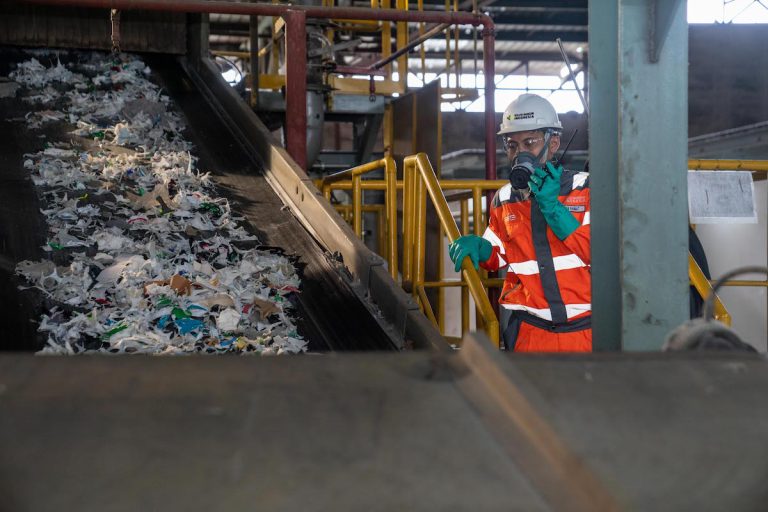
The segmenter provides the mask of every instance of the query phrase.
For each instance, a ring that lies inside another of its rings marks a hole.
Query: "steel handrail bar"
[[[768,281],[750,280],[731,280],[723,282],[722,286],[745,287],[768,287]],[[715,284],[717,280],[710,280],[710,284]]]
[[[496,190],[508,182],[508,180],[487,180],[483,179],[475,180],[470,180],[457,179],[453,180],[440,180],[442,190],[471,190],[478,187],[482,190]],[[364,190],[384,190],[388,184],[383,180],[372,179],[364,181],[362,186]],[[341,180],[333,183],[333,189],[340,190],[351,190],[353,185],[351,180]],[[403,180],[397,180],[396,185],[398,189],[402,189],[404,185]],[[334,176],[340,173],[335,173],[329,176]],[[322,180],[316,180],[318,184]]]
[[[378,204],[367,205],[363,204],[361,209],[363,213],[372,213],[376,214],[377,222],[377,232],[379,254],[383,257],[388,258],[387,250],[388,244],[388,234],[386,205]],[[349,204],[336,204],[332,206],[339,212],[345,220],[352,215],[353,205]]]
[[[712,285],[706,277],[698,264],[689,252],[688,260],[689,264],[689,277],[690,281],[702,298],[706,299],[713,291]],[[731,325],[731,317],[721,300],[719,296],[715,296],[714,315],[715,319],[729,326]]]
[[[398,251],[397,240],[397,189],[396,185],[397,171],[395,160],[390,156],[386,156],[380,159],[343,171],[326,176],[320,180],[319,187],[326,199],[330,201],[331,187],[337,181],[350,177],[352,186],[353,228],[358,237],[362,237],[362,201],[363,183],[362,176],[383,167],[385,176],[384,182],[387,230],[387,258],[390,274],[397,282],[398,272],[397,255]]]
[[[688,159],[688,170],[739,170],[768,173],[768,160],[755,160],[733,159]]]
[[[462,287],[468,286],[466,282],[458,280],[445,280],[441,281],[426,281],[420,284],[423,288],[439,288]],[[483,285],[487,287],[502,287],[504,283],[504,278],[489,278],[485,279],[481,278]]]
[[[404,244],[403,279],[411,281],[414,294],[425,300],[427,296],[423,293],[426,226],[426,195],[430,197],[444,231],[452,243],[461,235],[428,157],[424,152],[405,157],[403,171],[405,187],[404,192]],[[483,319],[487,335],[500,348],[499,323],[477,271],[468,257],[462,263],[463,275]],[[423,306],[427,314],[431,308],[427,301]]]

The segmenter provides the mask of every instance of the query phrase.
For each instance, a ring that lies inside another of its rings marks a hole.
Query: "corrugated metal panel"
[[[32,46],[103,49],[111,49],[111,28],[109,11],[101,9],[55,8],[23,5],[15,2],[1,2],[0,7],[0,44]],[[182,14],[155,12],[128,11],[121,13],[120,34],[121,50],[181,54],[186,53],[186,16]]]

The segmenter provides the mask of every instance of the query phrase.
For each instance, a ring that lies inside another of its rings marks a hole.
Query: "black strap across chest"
[[[567,315],[558,284],[550,245],[547,236],[547,223],[534,197],[530,200],[531,208],[531,223],[533,244],[537,262],[539,266],[540,277],[546,299],[549,305],[552,317],[552,323],[558,325],[567,323]]]

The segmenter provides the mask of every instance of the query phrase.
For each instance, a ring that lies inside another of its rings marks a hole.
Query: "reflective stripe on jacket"
[[[481,264],[486,270],[493,271],[506,267],[508,271],[499,302],[505,308],[525,311],[540,318],[559,324],[589,315],[591,310],[590,241],[590,198],[588,173],[565,170],[562,175],[559,200],[566,206],[581,224],[576,230],[563,241],[559,240],[548,226],[535,201],[525,192],[512,189],[510,183],[499,189],[494,197],[489,217],[489,225],[483,236],[494,246],[491,257]]]

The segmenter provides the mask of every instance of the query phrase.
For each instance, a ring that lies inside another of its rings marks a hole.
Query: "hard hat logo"
[[[557,113],[553,105],[543,97],[533,94],[522,94],[515,100],[508,105],[504,113],[498,134],[500,135],[517,132],[536,130],[543,130],[550,129],[558,132],[562,130],[562,125],[559,120]]]

